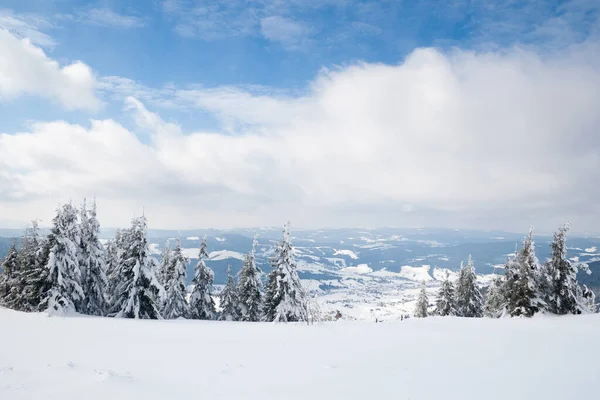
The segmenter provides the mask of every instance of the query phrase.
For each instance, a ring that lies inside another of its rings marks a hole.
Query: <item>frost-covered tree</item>
[[[570,226],[564,224],[554,235],[551,245],[552,253],[552,257],[546,265],[547,296],[548,310],[553,313],[560,314],[578,314],[589,311],[588,306],[583,298],[583,290],[579,285],[577,279],[578,265],[573,264],[567,259],[566,236]]]
[[[293,255],[293,250],[290,238],[290,227],[289,222],[284,225],[283,236],[283,240],[279,245],[275,255],[271,261],[273,270],[269,275],[269,281],[267,285],[267,290],[265,294],[265,315],[268,321],[289,322],[308,321],[307,308],[307,296],[298,276],[296,264]]]
[[[167,284],[168,278],[173,272],[169,270],[172,265],[171,262],[171,255],[172,251],[170,247],[170,240],[167,240],[161,254],[161,260],[158,266],[156,275],[159,282],[164,286],[166,291],[168,289]]]
[[[100,241],[100,226],[97,217],[97,213],[96,202],[93,203],[92,209],[87,211],[85,199],[80,214],[81,239],[79,249],[79,264],[82,275],[82,288],[85,296],[82,303],[81,312],[85,314],[101,316],[105,314],[106,310],[106,305],[105,292],[107,285],[105,251],[103,246]]]
[[[27,229],[22,241],[22,245],[19,254],[19,269],[18,278],[19,295],[13,298],[13,304],[9,307],[24,311],[43,311],[40,306],[49,289],[50,283],[47,279],[49,271],[46,267],[54,241],[54,236],[52,232],[46,237],[41,237],[37,219],[34,220],[31,227]]]
[[[445,278],[439,290],[436,302],[435,314],[441,316],[449,316],[456,315],[455,292],[454,285],[449,279],[449,274],[447,271]]]
[[[112,309],[113,305],[116,300],[116,287],[120,280],[119,275],[118,277],[119,268],[125,248],[127,244],[127,238],[129,233],[129,229],[116,229],[115,236],[113,239],[109,240],[106,246],[106,273],[108,285],[105,291],[106,300],[109,308]]]
[[[60,313],[79,311],[84,295],[81,285],[81,280],[78,256],[78,249],[80,238],[80,232],[77,220],[77,211],[70,203],[59,209],[53,221],[51,245],[46,266],[48,289],[40,304],[40,309]]]
[[[208,320],[215,320],[216,312],[214,300],[211,295],[214,278],[214,274],[212,270],[206,266],[205,260],[209,257],[206,248],[206,236],[204,236],[202,242],[194,274],[193,283],[194,287],[190,297],[190,309],[191,317],[195,319]]]
[[[456,315],[463,317],[483,317],[483,299],[480,291],[477,285],[475,271],[470,254],[466,267],[461,264],[461,266],[458,277],[456,289]]]
[[[239,317],[241,321],[250,321],[255,322],[261,320],[262,316],[261,277],[262,271],[256,266],[255,257],[255,250],[257,242],[254,239],[251,251],[245,256],[242,267],[238,276],[238,288],[237,286]]]
[[[12,302],[12,298],[22,295],[18,293],[19,257],[15,242],[13,240],[6,256],[0,265],[2,270],[0,274],[0,305],[6,305]]]
[[[582,296],[585,302],[585,304],[589,312],[594,313],[596,313],[597,307],[595,303],[595,293],[589,288],[585,285],[582,285]]]
[[[540,266],[535,253],[535,245],[533,237],[533,228],[525,238],[521,248],[514,259],[509,260],[505,267],[505,279],[504,290],[506,298],[506,307],[507,311],[510,316],[519,316],[532,317],[535,313],[545,310],[546,304],[543,299],[544,295],[539,288]]]
[[[497,318],[501,317],[503,313],[506,306],[506,301],[504,293],[504,282],[501,276],[494,273],[494,276],[490,285],[485,299],[483,312],[485,317],[493,318]]]
[[[189,260],[183,255],[179,240],[177,240],[173,251],[168,254],[169,267],[165,270],[166,288],[165,286],[166,295],[163,312],[163,317],[167,319],[188,318],[190,314],[190,308],[186,298],[186,271]]]
[[[231,274],[231,268],[229,264],[227,271],[227,282],[225,286],[219,295],[221,312],[218,320],[225,321],[235,321],[239,320],[238,300],[236,284],[235,284],[233,276]]]
[[[114,274],[119,279],[115,279],[115,284],[111,314],[117,317],[141,319],[162,319],[159,308],[165,292],[154,276],[154,265],[150,256],[150,252],[147,240],[147,224],[145,216],[132,219],[132,224],[126,235],[121,234],[122,246],[122,251],[120,252],[118,265]]]
[[[422,282],[418,298],[415,307],[414,316],[418,318],[423,318],[428,317],[428,308],[429,302],[425,284],[426,283]]]

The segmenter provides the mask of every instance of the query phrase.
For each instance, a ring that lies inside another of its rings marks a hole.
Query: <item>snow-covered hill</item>
[[[594,367],[600,355],[600,348],[594,344],[600,335],[600,315],[491,320],[485,319],[433,318],[378,323],[339,321],[310,326],[289,324],[130,320],[87,317],[51,317],[41,314],[26,314],[0,309],[0,399],[21,400],[44,399],[77,400],[162,399],[327,399],[433,399],[463,400],[474,399],[592,399],[597,397],[597,372]]]

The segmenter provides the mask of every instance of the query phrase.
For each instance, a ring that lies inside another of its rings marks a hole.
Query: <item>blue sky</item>
[[[598,121],[584,112],[596,97],[585,91],[593,89],[598,68],[596,53],[600,32],[600,4],[589,0],[553,1],[458,1],[253,0],[200,1],[196,0],[132,1],[4,0],[0,9],[0,25],[15,50],[0,56],[13,63],[4,65],[5,87],[0,80],[0,133],[13,144],[26,133],[39,134],[40,123],[65,122],[70,127],[91,128],[91,120],[112,122],[132,133],[138,142],[159,155],[164,149],[157,136],[165,130],[192,140],[200,135],[202,141],[234,137],[254,144],[254,137],[271,135],[277,138],[262,145],[269,148],[308,129],[313,131],[353,129],[363,125],[382,141],[398,139],[393,126],[378,127],[379,118],[361,113],[373,104],[381,105],[373,112],[383,119],[409,112],[396,92],[423,102],[419,111],[433,112],[406,128],[407,148],[418,145],[426,130],[447,137],[481,129],[479,121],[460,121],[460,131],[445,132],[443,127],[427,127],[425,122],[484,97],[479,88],[500,84],[498,97],[486,99],[486,110],[503,110],[511,87],[515,99],[524,98],[517,85],[533,90],[541,108],[520,116],[518,109],[492,116],[532,130],[547,128],[542,113],[553,113],[560,104],[544,104],[544,92],[589,102],[562,117],[581,131],[547,133],[559,137],[569,134],[586,137]],[[274,200],[282,212],[314,207],[321,214],[348,208],[348,214],[363,210],[355,222],[380,225],[386,221],[382,210],[397,207],[397,223],[411,213],[410,224],[422,225],[443,220],[438,214],[448,212],[447,226],[482,217],[462,215],[456,206],[460,199],[430,197],[420,189],[409,195],[386,194],[381,188],[391,183],[385,178],[375,188],[342,184],[350,193],[380,191],[384,194],[348,202],[342,193],[332,193],[328,202],[319,200],[322,187],[306,176],[307,183],[285,188],[297,199],[292,206],[284,199]],[[221,185],[211,180],[176,183],[183,195],[205,184],[210,196],[247,196],[252,205],[264,196],[244,186],[242,177],[231,171],[231,181]],[[5,166],[6,181],[27,199],[50,202],[67,195],[45,194],[28,187],[39,166]],[[247,154],[225,154],[200,167],[236,170],[228,160]],[[392,160],[380,167],[407,176],[404,185],[410,187],[415,177]],[[526,207],[532,208],[550,191],[565,190],[564,184],[534,192]],[[562,209],[560,216],[568,217],[576,210],[566,199],[546,207]],[[294,173],[305,173],[314,156],[299,157]],[[550,79],[569,80],[591,78],[590,88],[576,80],[565,89]],[[267,155],[257,170],[269,165],[283,168],[286,162]],[[23,218],[26,207],[7,202],[4,209]],[[346,127],[345,116],[357,110],[361,117],[351,128]],[[89,193],[88,187],[69,184],[70,196]],[[177,174],[159,158],[155,166],[167,176]],[[107,202],[123,197],[123,193],[108,199],[117,190],[113,181],[106,188]],[[439,158],[432,148],[419,149],[424,159]],[[355,96],[362,106],[345,105],[343,98]],[[400,126],[410,122],[412,113],[392,122]],[[327,136],[318,138],[312,146],[327,146]],[[353,147],[344,152],[368,161]],[[447,161],[454,164],[462,156],[458,150]],[[245,216],[259,212],[236,205]],[[337,216],[328,223],[337,225],[348,218]],[[72,181],[63,170],[57,177],[66,182]],[[266,223],[273,221],[280,215],[263,216]],[[320,121],[307,129],[305,120]],[[482,144],[481,153],[486,153],[490,140]],[[140,197],[124,196],[135,205]],[[262,223],[259,217],[241,223]],[[491,213],[481,202],[483,216]],[[71,65],[77,66],[67,73],[61,69]],[[117,224],[124,218],[121,214],[112,219]],[[264,183],[259,172],[253,178]],[[439,178],[437,166],[431,173]],[[453,182],[460,188],[465,182]]]

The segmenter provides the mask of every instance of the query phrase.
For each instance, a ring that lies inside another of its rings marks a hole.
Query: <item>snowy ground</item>
[[[597,399],[597,372],[594,367],[599,358],[600,316],[542,317],[531,319],[478,319],[434,318],[378,323],[363,321],[341,321],[312,326],[287,324],[206,322],[196,321],[142,321],[85,317],[51,317],[41,314],[24,314],[0,309],[0,399],[116,400],[121,399],[328,399],[528,399]]]

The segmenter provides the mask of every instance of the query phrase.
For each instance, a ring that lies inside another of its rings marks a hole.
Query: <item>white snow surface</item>
[[[244,254],[235,251],[227,250],[221,250],[217,251],[214,251],[209,253],[209,259],[215,261],[223,260],[231,258],[242,260],[244,259]]]
[[[200,237],[196,236],[191,236],[186,238],[188,240],[200,240]]]
[[[373,269],[368,266],[368,264],[360,264],[356,266],[352,266],[341,269],[340,271],[344,273],[350,273],[365,274],[373,272]]]
[[[25,314],[0,308],[0,399],[20,400],[43,399],[77,400],[174,399],[194,398],[231,400],[312,399],[417,399],[422,400],[537,399],[552,400],[597,398],[597,372],[595,365],[600,356],[600,347],[595,345],[600,333],[600,315],[503,319],[433,318],[373,322],[341,321],[313,325],[174,320],[170,321],[129,320],[79,316],[67,317],[49,317],[44,314]],[[287,358],[265,357],[273,352],[285,352]]]
[[[343,255],[348,256],[353,259],[358,259],[358,255],[353,251],[351,250],[335,250],[334,255],[334,256],[339,255]]]
[[[423,265],[419,267],[407,266],[402,266],[400,272],[400,276],[407,279],[421,281],[428,281],[433,280],[432,276],[429,273],[430,269],[430,265]]]

